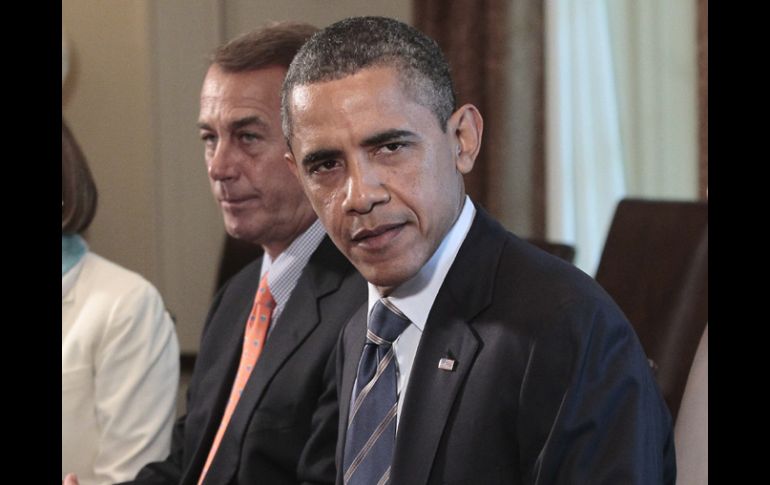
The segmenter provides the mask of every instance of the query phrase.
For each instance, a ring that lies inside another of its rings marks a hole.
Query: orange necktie
[[[275,302],[270,292],[266,273],[260,282],[252,309],[246,325],[241,358],[237,374],[233,384],[230,396],[219,427],[197,485],[202,483],[216,453],[229,422],[263,347]]]

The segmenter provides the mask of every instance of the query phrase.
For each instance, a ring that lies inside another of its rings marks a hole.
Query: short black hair
[[[390,66],[396,68],[405,91],[418,103],[427,107],[436,115],[442,130],[446,129],[447,121],[455,109],[456,100],[448,63],[436,42],[415,28],[391,18],[369,16],[348,18],[331,25],[313,35],[298,52],[291,64],[283,85],[281,109],[284,134],[289,141],[292,133],[290,109],[288,105],[291,92],[297,86],[339,79],[354,74],[364,68]]]

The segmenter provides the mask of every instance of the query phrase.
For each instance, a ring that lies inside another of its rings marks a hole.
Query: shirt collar
[[[260,278],[269,270],[268,281],[271,293],[278,308],[282,309],[288,300],[295,285],[308,261],[326,235],[325,231],[319,220],[317,219],[300,235],[274,260],[265,251],[262,264]],[[272,314],[277,317],[275,310]]]
[[[471,199],[466,194],[463,208],[458,218],[448,232],[435,252],[418,273],[409,280],[395,288],[387,298],[422,331],[439,290],[472,224],[476,211]],[[371,312],[373,306],[381,297],[375,286],[368,283],[368,311]]]

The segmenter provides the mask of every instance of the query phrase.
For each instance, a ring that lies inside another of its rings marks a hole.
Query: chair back
[[[660,201],[637,199],[624,199],[619,203],[613,218],[597,270],[596,279],[618,304],[632,324],[653,367],[661,390],[673,417],[676,418],[689,371],[701,336],[708,320],[708,206],[706,201]]]
[[[259,257],[263,254],[263,250],[261,246],[255,245],[235,238],[226,233],[223,245],[223,248],[217,273],[214,292],[215,293],[233,276],[241,270],[245,266]]]

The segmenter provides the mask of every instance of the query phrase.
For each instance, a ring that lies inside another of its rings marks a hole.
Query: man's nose
[[[238,174],[239,155],[236,149],[232,145],[225,141],[220,141],[214,149],[208,161],[208,174],[211,179],[217,181],[223,181],[236,178]]]
[[[390,197],[389,193],[381,178],[376,166],[364,159],[350,161],[348,168],[345,197],[342,208],[346,211],[351,211],[359,213],[368,213],[377,205],[389,201]]]

